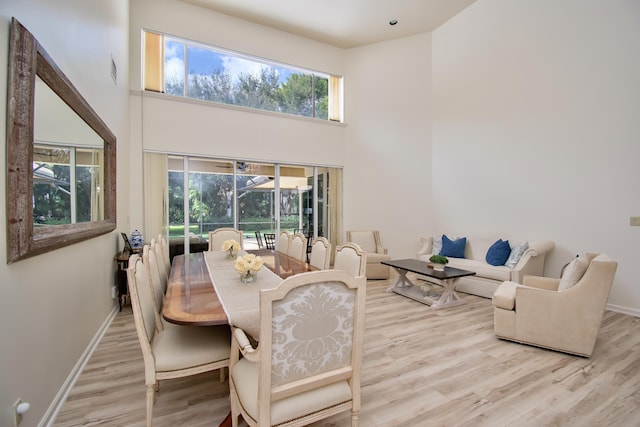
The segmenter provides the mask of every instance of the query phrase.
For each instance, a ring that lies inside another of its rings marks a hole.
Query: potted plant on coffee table
[[[432,268],[437,271],[444,271],[444,267],[448,262],[448,260],[446,256],[438,255],[432,255],[429,259],[429,260],[432,264]]]

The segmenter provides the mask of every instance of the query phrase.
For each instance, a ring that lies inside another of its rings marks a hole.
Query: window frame
[[[341,76],[319,71],[291,65],[215,46],[152,30],[142,29],[142,62],[143,66],[142,79],[142,90],[158,93],[168,96],[182,97],[187,99],[208,102],[290,116],[299,117],[320,121],[326,121],[343,123],[343,77]],[[189,47],[212,51],[218,55],[224,55],[255,63],[267,67],[274,67],[279,70],[283,69],[289,72],[305,75],[311,77],[311,115],[299,114],[265,108],[261,108],[223,101],[204,99],[187,95],[190,85],[189,62]],[[166,59],[166,39],[180,43],[184,46],[183,57],[184,67],[182,95],[166,93],[165,69]],[[316,83],[320,79],[327,80],[327,106],[326,117],[317,117],[319,100],[316,96]],[[161,83],[157,82],[160,77]]]

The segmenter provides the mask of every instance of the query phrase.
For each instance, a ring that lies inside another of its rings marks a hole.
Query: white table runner
[[[258,340],[260,327],[259,293],[261,289],[274,289],[284,280],[264,266],[257,275],[257,280],[246,284],[241,281],[240,275],[234,268],[235,259],[228,259],[225,253],[218,251],[205,251],[204,257],[213,285],[230,324],[240,328]],[[244,251],[238,255],[245,255]]]

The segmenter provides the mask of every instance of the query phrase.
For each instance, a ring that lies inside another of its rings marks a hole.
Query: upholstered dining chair
[[[283,253],[288,254],[289,245],[291,240],[291,234],[287,231],[281,231],[279,235],[278,236],[276,243],[275,250]]]
[[[367,255],[356,243],[348,242],[336,247],[336,252],[334,260],[334,270],[342,270],[354,276],[366,276],[366,267],[367,269],[366,259]]]
[[[300,233],[295,233],[291,238],[288,249],[287,254],[289,256],[304,262],[306,259],[307,239],[304,234]]]
[[[348,230],[346,234],[348,242],[352,242],[358,244],[363,251],[367,253],[367,266],[366,270],[368,279],[388,279],[390,276],[390,267],[386,265],[381,264],[381,261],[386,261],[392,258],[387,254],[387,249],[382,246],[379,231],[375,230]]]
[[[171,268],[170,251],[168,241],[166,236],[159,234],[157,242],[158,241],[160,249],[162,252],[162,260],[168,276]]]
[[[496,290],[493,296],[495,335],[500,338],[583,356],[590,357],[593,352],[617,267],[617,263],[607,255],[587,253],[573,260],[564,271],[561,278],[555,278],[535,276],[525,276],[522,284],[510,281],[503,282]]]
[[[164,296],[166,292],[167,284],[167,277],[163,279],[160,271],[162,267],[158,261],[159,258],[156,249],[153,244],[147,244],[143,246],[142,260],[147,272],[148,285],[151,289],[153,294],[153,302],[155,310],[155,324],[159,331],[164,329],[167,327],[171,327],[176,324],[168,323],[161,315],[164,302]]]
[[[163,295],[166,291],[168,281],[169,271],[165,267],[164,258],[164,254],[160,242],[152,239],[150,243],[150,250],[153,254],[157,265],[157,269],[160,276]]]
[[[366,278],[353,276],[342,271],[324,270],[295,275],[286,279],[274,289],[262,291],[260,295],[260,338],[257,348],[253,348],[244,330],[233,328],[229,378],[232,424],[237,427],[240,415],[251,426],[302,426],[344,411],[351,411],[351,426],[357,426],[361,403],[360,390],[363,344]]]
[[[309,262],[311,266],[323,270],[329,269],[330,265],[331,251],[331,244],[326,238],[322,237],[317,237],[313,242],[311,248],[311,254]]]
[[[241,249],[244,249],[243,234],[240,230],[233,228],[219,228],[209,232],[209,244],[208,251],[220,251],[224,241],[233,239],[239,242]]]
[[[148,283],[147,269],[137,253],[130,257],[127,273],[131,297],[131,303],[136,331],[142,351],[145,371],[146,399],[146,427],[152,427],[154,398],[160,381],[194,375],[220,369],[220,378],[224,381],[224,368],[229,365],[230,343],[230,330],[228,326],[202,328],[189,326],[179,326],[158,331],[152,290]]]

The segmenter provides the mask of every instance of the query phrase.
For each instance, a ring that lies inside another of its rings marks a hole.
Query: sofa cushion
[[[499,239],[491,246],[487,252],[486,256],[486,260],[490,265],[497,266],[504,265],[508,258],[511,252],[511,248],[508,240],[506,241]]]
[[[565,269],[562,275],[560,282],[558,286],[558,291],[563,291],[569,289],[575,285],[582,277],[588,268],[589,262],[588,258],[584,255],[578,257],[569,263]]]
[[[494,293],[492,298],[492,302],[493,306],[499,308],[507,310],[513,310],[515,307],[515,299],[516,291],[517,287],[523,286],[515,282],[509,281],[505,281],[498,287]]]
[[[367,252],[366,255],[366,263],[369,264],[375,263],[379,263],[382,261],[386,261],[391,259],[391,256],[387,254],[383,254],[372,252]]]
[[[505,266],[490,266],[487,262],[483,261],[460,258],[451,258],[447,266],[458,268],[475,272],[477,276],[501,282],[511,280],[511,269]]]
[[[510,255],[505,263],[506,266],[510,268],[514,268],[518,263],[523,255],[529,247],[528,241],[514,247],[511,251]]]
[[[445,235],[442,235],[442,248],[440,252],[440,255],[457,258],[464,258],[466,254],[464,254],[466,243],[466,238],[464,237],[456,240],[452,240]]]

